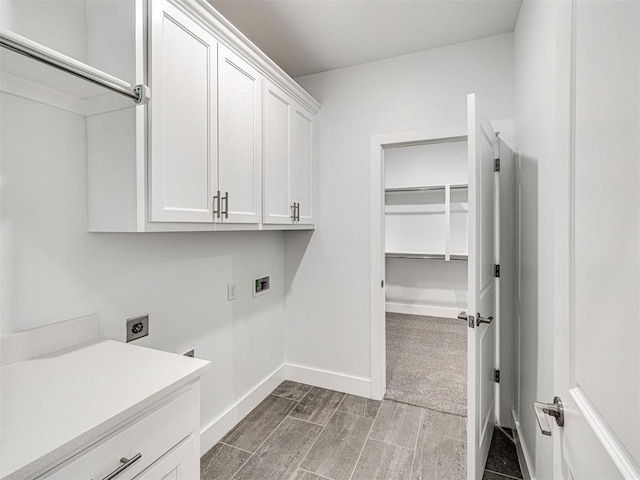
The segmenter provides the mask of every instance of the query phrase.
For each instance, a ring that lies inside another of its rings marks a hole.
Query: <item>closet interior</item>
[[[466,323],[457,319],[458,314],[467,309],[468,207],[468,161],[466,136],[384,148],[386,310],[387,368],[387,398],[465,417],[467,405],[467,338]]]

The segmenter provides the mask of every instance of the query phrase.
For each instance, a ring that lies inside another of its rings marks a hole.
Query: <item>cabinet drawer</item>
[[[187,440],[170,452],[134,480],[200,480],[199,452],[194,436],[190,436]]]
[[[182,395],[130,424],[125,426],[94,446],[71,459],[70,463],[46,478],[50,480],[88,479],[101,480],[121,466],[121,458],[130,459],[141,453],[141,457],[118,475],[116,480],[130,480],[148,467],[181,441],[194,432],[198,417],[196,392],[192,387]]]

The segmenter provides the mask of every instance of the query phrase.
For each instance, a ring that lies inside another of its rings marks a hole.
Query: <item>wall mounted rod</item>
[[[82,63],[74,59],[26,38],[5,29],[0,29],[0,46],[19,54],[58,69],[104,88],[133,99],[138,104],[145,103],[149,99],[148,88],[143,85],[133,86],[126,82]]]

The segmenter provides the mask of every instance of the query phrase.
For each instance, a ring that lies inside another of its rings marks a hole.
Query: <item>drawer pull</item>
[[[116,469],[104,478],[103,480],[112,480],[121,473],[132,465],[142,457],[140,452],[130,459],[123,457],[119,460],[122,464]]]

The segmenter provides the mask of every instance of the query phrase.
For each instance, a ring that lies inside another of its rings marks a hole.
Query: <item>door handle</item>
[[[489,316],[488,318],[485,318],[480,315],[480,313],[477,313],[477,326],[480,326],[480,324],[491,324],[494,318],[493,316]]]
[[[213,209],[214,218],[216,218],[220,219],[220,215],[221,211],[220,206],[221,200],[220,196],[220,192],[218,189],[217,193],[218,194],[213,197],[213,205],[214,211]]]
[[[561,427],[564,426],[564,408],[561,399],[556,395],[552,404],[538,402],[534,400],[534,409],[538,423],[543,435],[550,436],[552,435],[551,427],[546,416],[546,415],[554,417],[557,425]]]
[[[471,328],[474,328],[474,317],[472,316],[467,315],[465,311],[463,311],[458,314],[457,318],[466,322],[468,322],[468,326]]]
[[[131,466],[142,457],[140,452],[133,457],[129,459],[122,457],[120,460],[121,465],[103,479],[104,480],[112,480],[125,470]]]
[[[296,220],[296,205],[298,205],[294,202],[291,207],[292,211],[292,213],[291,217],[293,222],[297,221]]]
[[[299,223],[300,219],[300,203],[297,203],[296,206],[296,219]]]
[[[224,209],[222,212],[224,215],[225,219],[228,219],[229,199],[229,193],[227,192],[225,192],[225,196],[220,200],[224,200]]]

